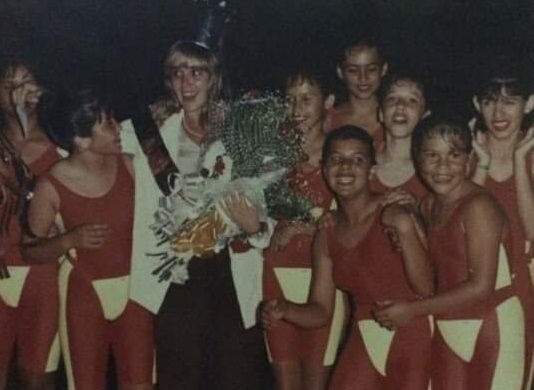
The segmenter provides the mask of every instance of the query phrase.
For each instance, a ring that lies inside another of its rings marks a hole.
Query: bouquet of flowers
[[[239,193],[245,196],[263,218],[309,221],[313,219],[312,204],[310,200],[294,193],[284,178],[305,156],[301,147],[301,134],[288,120],[285,100],[274,94],[255,95],[246,95],[237,101],[213,103],[209,110],[208,139],[202,151],[197,173],[187,175],[175,174],[167,178],[172,182],[173,194],[160,198],[160,206],[155,215],[155,223],[150,227],[160,240],[158,244],[162,251],[148,255],[159,257],[158,267],[153,271],[162,281],[170,278],[179,283],[185,283],[188,278],[187,265],[192,257],[208,257],[224,249],[231,238],[242,233],[239,229],[226,215],[219,204],[228,195]]]

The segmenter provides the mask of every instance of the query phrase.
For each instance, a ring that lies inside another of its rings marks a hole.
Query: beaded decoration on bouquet
[[[231,238],[242,234],[238,227],[227,217],[220,205],[221,201],[228,195],[238,193],[245,196],[258,212],[261,218],[286,219],[305,221],[312,220],[312,203],[306,198],[300,197],[290,189],[284,177],[305,157],[300,145],[300,133],[286,118],[287,107],[284,99],[274,94],[255,95],[247,95],[236,101],[229,102],[221,101],[211,104],[209,112],[208,138],[201,155],[198,173],[186,175],[176,174],[171,178],[174,190],[171,195],[160,199],[160,206],[155,216],[156,221],[151,227],[160,240],[158,245],[161,251],[148,255],[159,259],[158,265],[153,272],[162,280],[172,279],[180,284],[188,279],[187,264],[192,257],[206,258],[224,249]]]

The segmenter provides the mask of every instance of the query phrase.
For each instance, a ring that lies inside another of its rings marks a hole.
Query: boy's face
[[[359,194],[368,188],[368,183],[372,165],[371,159],[369,155],[368,149],[364,143],[354,138],[349,140],[339,140],[332,142],[330,149],[323,164],[323,171],[326,182],[332,191],[338,196],[344,198]]]
[[[90,145],[92,151],[99,154],[118,154],[122,152],[121,145],[120,130],[120,126],[112,115],[109,115],[103,112],[98,120],[93,127]]]
[[[422,91],[415,83],[408,80],[400,80],[391,86],[385,95],[381,104],[380,113],[381,119],[388,134],[395,138],[403,138],[411,136],[416,126],[426,113],[426,102]]]
[[[467,178],[469,171],[469,154],[460,150],[449,140],[442,136],[436,135],[426,137],[422,144],[420,157],[418,155],[418,164],[421,177],[434,192],[439,195],[453,195],[459,192],[464,181],[469,179]]]
[[[333,96],[324,97],[320,88],[316,85],[312,84],[305,80],[298,80],[286,86],[286,95],[289,105],[289,114],[297,128],[305,133],[313,129],[320,128],[321,130],[325,114],[327,109],[331,107],[333,103]]]
[[[534,103],[534,97],[530,96],[527,100],[523,96],[510,95],[504,88],[498,96],[485,97],[475,101],[475,106],[480,113],[483,119],[490,136],[500,139],[504,139],[515,136],[520,130],[524,116],[530,112]]]
[[[358,99],[364,100],[369,99],[374,97],[379,89],[381,80],[387,70],[387,65],[381,61],[377,48],[365,46],[356,46],[350,48],[345,51],[345,57],[343,62],[337,70],[339,76],[343,81],[350,94]]]

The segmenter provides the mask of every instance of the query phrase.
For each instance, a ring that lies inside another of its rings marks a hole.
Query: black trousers
[[[155,329],[158,383],[158,390],[263,390],[269,380],[268,368],[262,331],[258,326],[250,329],[244,329],[231,274],[229,256],[227,250],[208,259],[193,259],[189,264],[190,278],[185,285],[171,284],[159,313],[156,317]]]

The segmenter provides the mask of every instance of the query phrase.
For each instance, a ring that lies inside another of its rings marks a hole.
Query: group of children
[[[172,164],[181,174],[195,173],[209,124],[207,105],[219,98],[222,74],[217,53],[194,42],[178,41],[169,50],[164,67],[168,98],[151,106],[158,133],[141,142],[133,120],[119,125],[106,98],[90,88],[65,95],[43,93],[27,64],[11,61],[0,69],[2,211],[0,221],[0,390],[5,390],[11,361],[16,355],[19,381],[27,389],[54,389],[61,348],[70,389],[104,390],[110,350],[115,362],[119,390],[152,390],[154,368],[159,389],[266,389],[265,361],[270,360],[276,390],[357,390],[390,389],[433,390],[488,389],[531,390],[533,306],[529,266],[534,229],[534,129],[529,129],[528,117],[534,106],[534,94],[521,75],[504,71],[493,73],[474,94],[477,117],[470,126],[454,119],[431,115],[425,85],[414,74],[388,73],[388,64],[374,42],[362,40],[345,47],[336,74],[345,86],[346,98],[337,104],[328,75],[308,63],[289,73],[283,83],[290,119],[301,134],[301,146],[307,157],[286,178],[295,191],[308,198],[323,217],[312,223],[264,220],[242,194],[226,198],[223,210],[242,231],[224,250],[207,258],[192,258],[187,282],[157,280],[145,257],[159,245],[150,227],[162,196],[158,179],[163,165]],[[24,190],[31,176],[39,176],[32,193]],[[263,329],[257,324],[255,313],[259,310]],[[27,208],[17,207],[30,197]]]

